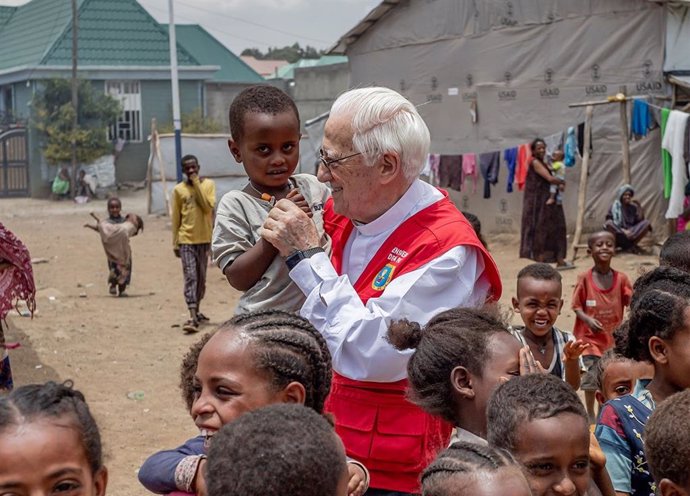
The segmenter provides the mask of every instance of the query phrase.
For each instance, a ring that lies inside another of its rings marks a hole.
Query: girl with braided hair
[[[105,496],[107,483],[107,469],[103,464],[101,440],[98,427],[81,393],[73,388],[70,381],[60,384],[51,381],[44,384],[26,385],[13,390],[9,395],[0,398],[0,494],[42,495],[53,494],[88,496]]]
[[[424,471],[421,476],[422,488],[422,496],[492,496],[508,494],[512,496],[532,496],[528,483],[519,466],[510,453],[501,449],[464,442],[457,442],[441,453],[437,457]]]
[[[145,461],[138,474],[140,482],[150,491],[161,494],[178,492],[205,494],[205,454],[214,434],[224,425],[235,420],[245,413],[276,403],[300,403],[323,415],[325,401],[330,391],[332,370],[331,357],[324,338],[307,320],[294,314],[277,310],[240,314],[220,325],[214,333],[205,336],[193,346],[183,360],[181,371],[181,387],[183,398],[201,434],[176,449],[154,454]],[[368,487],[368,473],[362,464],[348,459],[349,480],[348,495],[361,496]]]
[[[632,394],[609,401],[602,409],[595,433],[606,456],[606,466],[617,494],[654,494],[657,487],[647,463],[642,436],[647,420],[657,405],[676,392],[690,388],[690,274],[669,266],[662,266],[640,277],[635,283],[629,319],[622,329],[626,331],[615,336],[624,340],[624,355],[633,360],[651,362],[655,368],[652,380],[639,380]]]

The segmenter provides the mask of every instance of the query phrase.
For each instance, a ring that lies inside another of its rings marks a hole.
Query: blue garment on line
[[[498,183],[498,177],[500,165],[500,151],[496,151],[494,152],[489,152],[481,154],[479,158],[480,171],[484,180],[484,191],[483,198],[490,198],[491,194],[490,185]]]
[[[508,169],[507,192],[512,194],[513,190],[513,186],[515,175],[517,161],[518,147],[515,147],[504,150],[504,160]]]
[[[575,132],[575,127],[572,126],[567,129],[565,144],[564,147],[564,163],[566,167],[571,167],[575,166],[576,162],[577,146],[577,140]]]
[[[634,99],[633,103],[631,125],[631,133],[635,138],[639,139],[646,136],[651,126],[651,112],[647,101],[640,99]]]

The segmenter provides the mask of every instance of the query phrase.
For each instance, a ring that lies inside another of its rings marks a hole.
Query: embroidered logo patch
[[[383,291],[390,281],[392,277],[393,273],[395,269],[395,265],[391,264],[387,264],[381,269],[377,275],[372,283],[372,289],[379,291]]]

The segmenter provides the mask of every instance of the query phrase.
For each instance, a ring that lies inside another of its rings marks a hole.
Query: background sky
[[[354,26],[373,8],[380,3],[380,0],[174,0],[175,20],[176,24],[200,24],[234,52],[238,55],[244,48],[256,47],[264,51],[270,46],[285,46],[297,42],[302,46],[310,45],[321,49],[330,47],[343,35]],[[168,24],[168,0],[139,0],[140,4],[159,22]],[[28,2],[27,0],[0,0],[0,5],[20,5]],[[71,0],[52,0],[66,2]]]

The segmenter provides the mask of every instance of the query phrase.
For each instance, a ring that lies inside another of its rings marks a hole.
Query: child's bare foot
[[[556,203],[556,200],[554,198],[550,198],[546,201],[546,205],[552,205]]]

